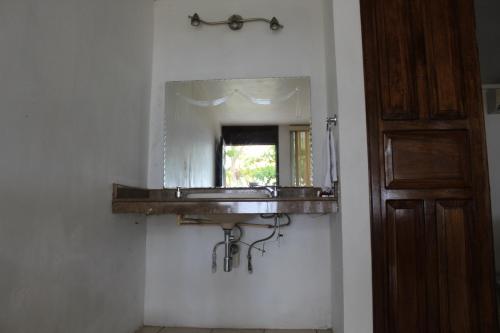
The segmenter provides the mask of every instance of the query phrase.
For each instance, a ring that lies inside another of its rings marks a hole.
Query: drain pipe
[[[232,268],[232,264],[231,247],[232,242],[231,229],[223,229],[224,231],[224,245],[225,249],[224,264],[224,272],[230,272]]]
[[[224,244],[224,241],[223,241],[216,243],[216,244],[213,249],[212,254],[212,273],[216,273],[217,269],[217,249],[219,246]]]
[[[240,241],[243,235],[243,229],[239,225],[235,225],[235,228],[239,230],[239,235],[236,240],[232,235],[232,229],[223,229],[224,233],[224,241],[216,243],[213,249],[212,254],[212,273],[216,273],[217,269],[217,248],[221,245],[225,245],[224,269],[225,272],[228,272],[232,270],[232,265],[233,247],[236,243]],[[229,246],[228,245],[229,241]]]

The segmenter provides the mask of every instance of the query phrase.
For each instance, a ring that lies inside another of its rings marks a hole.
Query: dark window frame
[[[223,146],[248,145],[274,145],[276,152],[276,180],[279,185],[279,126],[275,125],[253,126],[245,126],[237,125],[233,126],[229,125],[223,125],[221,129],[221,135],[216,154],[216,173],[215,178],[217,187],[221,187],[223,180]]]

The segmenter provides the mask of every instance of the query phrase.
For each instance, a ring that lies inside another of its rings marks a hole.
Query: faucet
[[[262,189],[267,191],[270,193],[271,197],[276,198],[279,196],[279,188],[277,185],[274,185],[270,186],[253,186],[252,188],[258,189]]]
[[[263,187],[268,191],[269,191],[271,195],[273,198],[277,198],[279,195],[279,189],[277,185],[272,185],[274,186],[269,186]]]

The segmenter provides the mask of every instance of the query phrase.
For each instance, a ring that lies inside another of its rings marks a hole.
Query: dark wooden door
[[[477,49],[475,39],[473,0],[361,0],[367,116],[368,124],[371,180],[374,324],[375,333],[458,333],[497,332],[491,217]]]

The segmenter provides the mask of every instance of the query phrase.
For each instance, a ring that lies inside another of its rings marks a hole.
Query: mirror
[[[313,175],[310,100],[310,77],[290,77],[284,78],[238,79],[187,81],[166,82],[165,95],[164,159],[164,187],[245,187],[277,185],[282,186],[312,186]]]

